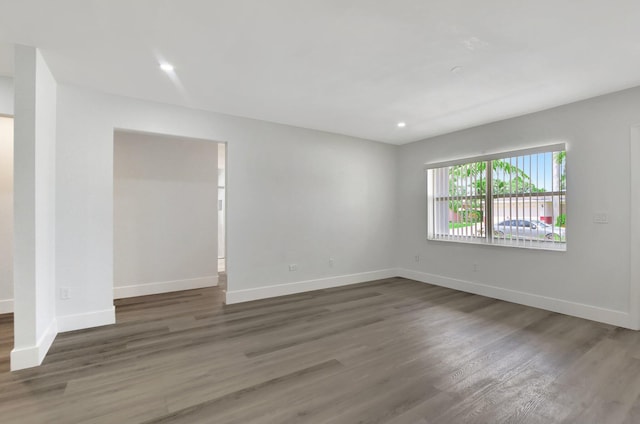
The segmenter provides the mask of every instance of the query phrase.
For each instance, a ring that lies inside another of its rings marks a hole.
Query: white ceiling
[[[11,50],[5,45],[15,43],[39,46],[58,81],[76,84],[111,93],[317,129],[399,144],[559,105],[640,84],[640,0],[547,0],[525,1],[501,0],[253,0],[0,0],[0,70],[0,74],[12,74]],[[171,79],[157,67],[162,59],[174,63],[176,78]],[[396,128],[397,121],[406,121],[406,128]]]

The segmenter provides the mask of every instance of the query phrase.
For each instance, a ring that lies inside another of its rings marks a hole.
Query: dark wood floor
[[[348,423],[566,423],[640,424],[640,336],[637,332],[397,278],[231,306],[222,306],[218,289],[205,289],[117,301],[117,325],[59,335],[41,367],[9,374],[5,354],[0,363],[0,423],[112,423]],[[0,321],[0,347],[5,348],[11,332],[7,319]]]

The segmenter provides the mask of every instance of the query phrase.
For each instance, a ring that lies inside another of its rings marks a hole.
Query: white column
[[[55,314],[55,151],[56,129],[56,83],[39,51],[35,47],[15,46],[15,110],[14,133],[14,329],[15,346],[11,354],[11,369],[15,370],[40,365],[57,333]]]

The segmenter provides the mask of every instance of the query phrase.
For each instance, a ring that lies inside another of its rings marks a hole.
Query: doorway
[[[0,371],[5,371],[9,369],[9,360],[10,352],[13,347],[13,215],[13,173],[14,163],[13,118],[0,116]]]
[[[212,288],[220,284],[219,266],[226,260],[224,202],[225,191],[224,164],[221,173],[220,163],[225,164],[225,144],[213,141],[122,130],[115,130],[114,138],[114,298],[119,299],[161,294],[186,290]]]

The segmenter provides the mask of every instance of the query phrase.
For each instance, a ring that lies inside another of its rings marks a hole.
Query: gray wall
[[[630,128],[640,123],[640,87],[621,92],[402,146],[398,161],[399,179],[399,239],[396,261],[405,276],[600,320],[628,325],[630,301],[630,258],[629,254],[631,217],[629,210],[630,174]],[[425,163],[447,160],[559,142],[567,142],[567,229],[568,243],[566,252],[537,251],[489,246],[466,245],[426,240]],[[593,223],[593,214],[605,211],[609,216],[609,225]],[[478,264],[478,271],[474,272],[472,264]]]
[[[356,138],[103,94],[60,84],[58,100],[57,249],[57,284],[73,288],[73,299],[58,301],[58,316],[68,329],[108,322],[113,318],[113,133],[116,128],[227,142],[227,271],[229,292],[266,290],[272,295],[279,292],[273,288],[314,287],[309,281],[324,285],[371,279],[388,274],[394,263],[395,233],[396,147]],[[297,271],[289,271],[289,264],[297,264]]]
[[[5,115],[12,116],[14,111],[14,91],[13,80],[12,78],[0,76],[0,115]]]

